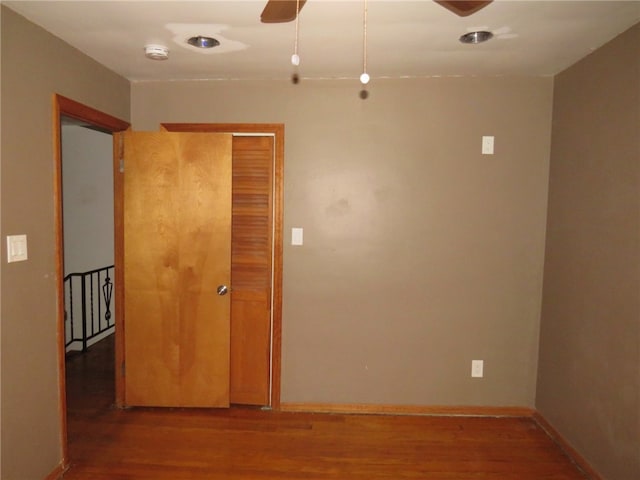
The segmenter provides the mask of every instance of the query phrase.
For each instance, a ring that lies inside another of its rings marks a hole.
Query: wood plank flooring
[[[88,354],[77,356],[67,361],[68,428],[71,468],[64,476],[65,480],[88,479],[99,480],[152,479],[156,480],[333,479],[349,480],[402,479],[450,480],[455,479],[582,480],[586,478],[531,418],[493,418],[319,414],[272,412],[248,408],[236,408],[215,410],[193,409],[140,409],[120,410],[113,407],[113,342],[110,338],[94,346]]]

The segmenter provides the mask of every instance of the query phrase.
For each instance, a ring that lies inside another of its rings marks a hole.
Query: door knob
[[[228,291],[228,287],[225,285],[219,285],[217,288],[217,294],[221,296],[225,295]]]

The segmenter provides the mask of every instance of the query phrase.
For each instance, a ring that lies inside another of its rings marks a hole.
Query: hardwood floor
[[[68,428],[71,468],[64,476],[65,480],[87,479],[100,480],[145,479],[163,480],[202,479],[215,480],[266,479],[318,479],[365,480],[405,478],[443,480],[459,479],[582,480],[586,478],[531,418],[506,418],[352,415],[272,412],[248,408],[237,408],[214,410],[192,409],[138,409],[120,410],[113,408],[113,342],[111,338],[94,346],[87,354],[67,360]]]

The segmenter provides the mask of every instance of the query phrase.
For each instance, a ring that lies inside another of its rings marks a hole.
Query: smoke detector
[[[168,59],[169,55],[169,49],[162,45],[152,44],[145,46],[145,56],[150,59],[155,60],[164,60]]]

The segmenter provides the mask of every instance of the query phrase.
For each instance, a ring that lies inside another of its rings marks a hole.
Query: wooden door
[[[124,217],[125,405],[219,407],[229,405],[230,295],[217,295],[218,285],[231,285],[231,164],[232,138],[230,134],[147,132],[127,132],[124,136],[125,167],[124,180]]]
[[[269,405],[270,381],[271,327],[273,216],[273,170],[274,136],[234,136],[233,141],[233,188],[232,223],[232,279],[233,289],[231,309],[231,336],[230,403],[256,405]]]

